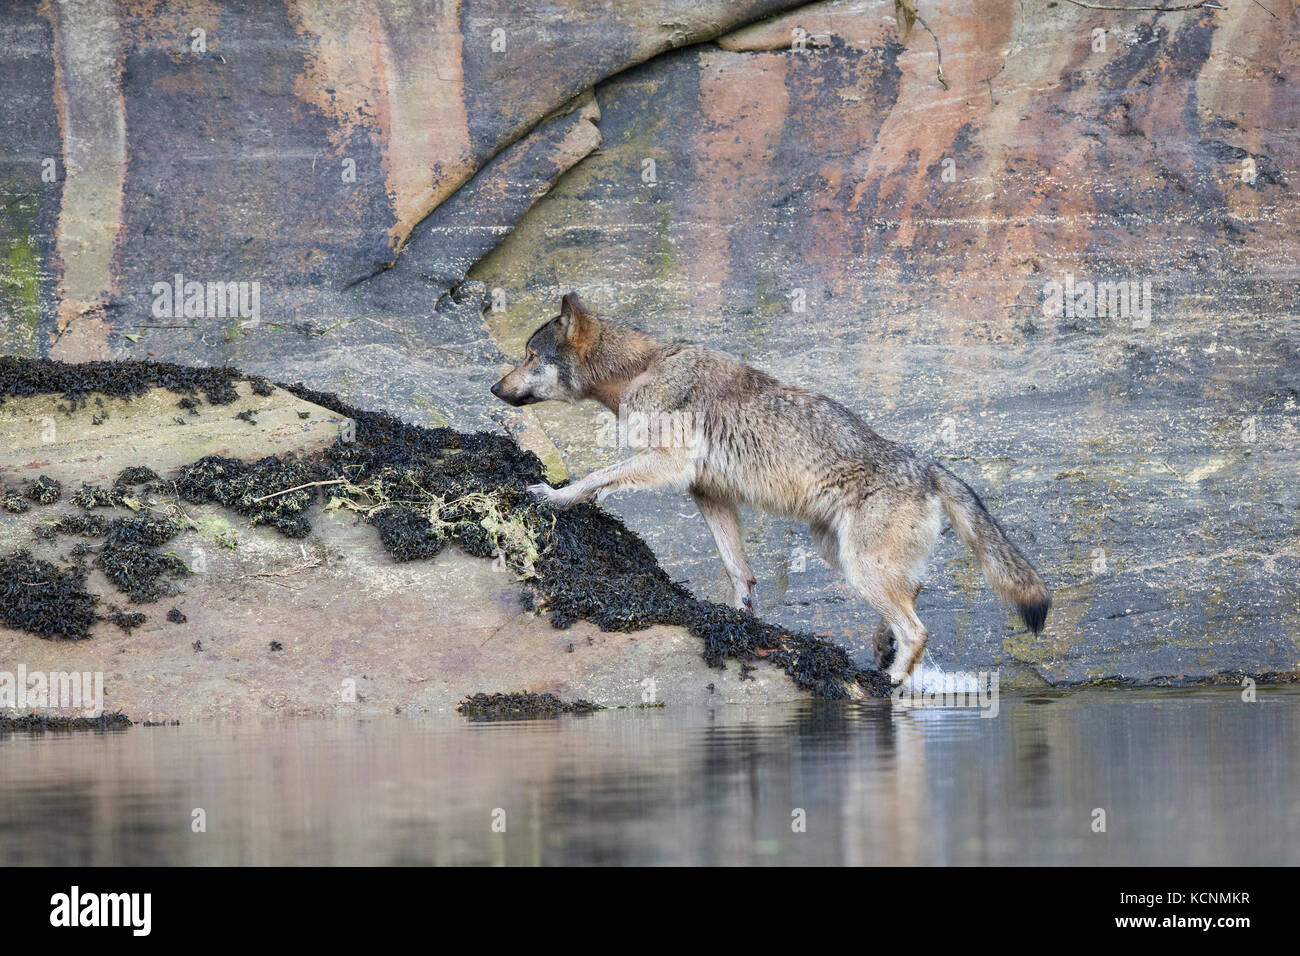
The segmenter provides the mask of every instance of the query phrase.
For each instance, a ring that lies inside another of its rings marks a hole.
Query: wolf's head
[[[584,309],[576,294],[570,293],[562,297],[560,314],[541,326],[528,340],[524,362],[512,370],[491,387],[491,394],[512,405],[519,406],[550,400],[577,401],[584,396],[581,368],[596,337],[599,320]]]

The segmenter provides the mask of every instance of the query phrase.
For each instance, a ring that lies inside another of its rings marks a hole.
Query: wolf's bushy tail
[[[1037,635],[1043,628],[1051,602],[1050,594],[1041,576],[1021,553],[1007,538],[998,524],[988,512],[977,494],[964,482],[942,466],[934,462],[931,472],[944,509],[960,540],[972,550],[984,575],[1001,599],[1016,606],[1025,623]]]

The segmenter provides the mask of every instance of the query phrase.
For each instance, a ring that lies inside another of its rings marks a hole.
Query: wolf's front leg
[[[647,487],[666,484],[687,484],[689,479],[685,456],[669,450],[654,449],[643,452],[623,462],[600,469],[562,489],[556,489],[545,483],[529,485],[527,491],[555,507],[563,509],[590,499],[601,491],[613,491],[628,487]]]
[[[693,497],[713,535],[718,550],[733,586],[733,605],[739,609],[753,613],[752,594],[756,581],[744,550],[743,539],[738,510],[734,503],[709,496],[699,492],[692,492]]]

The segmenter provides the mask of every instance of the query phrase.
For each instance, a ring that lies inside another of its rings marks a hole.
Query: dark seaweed
[[[567,702],[550,693],[532,693],[522,692],[511,694],[490,694],[479,693],[466,697],[458,706],[458,713],[475,720],[512,720],[542,717],[552,717],[567,713],[589,713],[603,708],[583,699]]]
[[[117,611],[106,616],[105,619],[115,624],[123,630],[128,633],[145,622],[147,618],[145,614],[138,612],[127,612]]]
[[[159,480],[159,476],[150,468],[143,466],[130,466],[119,473],[114,482],[115,487],[126,487],[139,485]]]
[[[86,537],[99,537],[105,534],[110,524],[110,520],[101,515],[93,514],[70,514],[61,517],[49,527],[50,535],[57,534],[65,534]]]
[[[23,496],[33,503],[44,505],[56,503],[62,497],[63,487],[61,482],[41,474],[37,479],[27,482],[22,489]]]
[[[130,493],[129,489],[116,486],[106,489],[96,485],[84,485],[70,497],[71,503],[88,510],[98,507],[125,507],[125,497]]]
[[[41,732],[98,729],[124,729],[133,725],[132,721],[122,712],[105,712],[96,717],[76,716],[66,716],[31,713],[20,715],[8,715],[0,714],[0,732],[25,731]]]
[[[0,622],[11,628],[22,629],[46,638],[85,639],[88,635],[88,628],[99,619],[96,610],[97,598],[85,589],[86,569],[80,565],[61,570],[50,562],[34,558],[29,551],[21,550],[0,559]]]
[[[186,615],[175,606],[168,611],[166,617],[169,622],[178,624],[185,623],[187,619]]]
[[[377,528],[383,546],[398,562],[435,557],[442,549],[447,538],[434,528],[424,514],[413,509],[399,507],[385,510],[374,517],[371,522]]]
[[[138,397],[154,387],[162,387],[187,396],[201,392],[209,404],[228,405],[239,397],[232,384],[246,378],[237,370],[226,367],[210,368],[182,366],[170,363],[129,360],[123,361],[100,361],[76,364],[47,360],[30,360],[0,355],[0,405],[6,397],[54,393],[71,400],[71,409],[85,406],[87,395],[94,393],[123,398]]]
[[[176,593],[175,586],[167,579],[183,577],[189,573],[185,564],[173,555],[159,553],[156,549],[179,533],[180,528],[170,521],[146,514],[137,517],[115,519],[107,528],[104,544],[100,547],[95,562],[114,586],[128,595],[131,603],[147,603]]]
[[[269,456],[251,464],[236,459],[208,456],[182,469],[172,483],[180,499],[196,504],[211,503],[220,504],[252,519],[252,524],[269,524],[288,537],[301,538],[310,533],[311,527],[304,513],[316,499],[315,488],[307,488],[280,494],[288,489],[313,482],[317,473],[316,467],[308,461]]]

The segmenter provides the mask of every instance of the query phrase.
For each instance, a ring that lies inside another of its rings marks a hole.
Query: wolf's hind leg
[[[940,513],[937,499],[905,495],[879,496],[868,500],[853,513],[841,530],[840,549],[844,572],[849,582],[882,617],[882,628],[877,630],[876,640],[883,642],[891,631],[896,651],[887,673],[895,683],[901,683],[913,670],[928,641],[928,632],[916,614],[915,605],[926,560],[940,531]],[[877,660],[881,659],[880,647],[877,643]]]
[[[733,603],[739,609],[753,612],[752,593],[756,581],[744,550],[738,510],[734,503],[693,491],[692,495],[714,538],[718,550],[733,586]]]
[[[901,683],[911,673],[928,643],[929,633],[915,612],[914,596],[917,592],[915,585],[903,580],[877,582],[871,589],[876,596],[867,599],[882,617],[881,627],[876,631],[878,636],[883,628],[887,635],[892,635],[894,647],[893,659],[887,670],[888,675],[894,683]]]
[[[882,617],[872,638],[875,665],[877,669],[884,670],[892,664],[896,656],[897,650],[897,643],[892,629],[886,620]],[[914,605],[922,589],[923,585],[917,583],[913,600]]]

